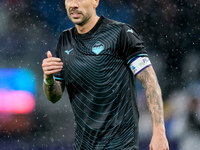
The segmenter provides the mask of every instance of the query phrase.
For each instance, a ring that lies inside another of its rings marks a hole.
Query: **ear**
[[[94,0],[94,8],[97,8],[99,4],[99,0]]]

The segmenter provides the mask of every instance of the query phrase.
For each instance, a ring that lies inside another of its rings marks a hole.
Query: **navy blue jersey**
[[[75,27],[64,31],[61,35],[57,44],[56,55],[61,59],[64,64],[62,71],[54,75],[55,79],[65,82],[71,104],[75,117],[75,138],[74,149],[77,150],[109,150],[138,149],[138,120],[139,116],[136,99],[135,77],[129,67],[131,60],[139,55],[147,55],[142,42],[139,37],[135,29],[129,25],[111,20],[108,19],[101,16],[99,20],[92,30],[85,34],[79,34]]]

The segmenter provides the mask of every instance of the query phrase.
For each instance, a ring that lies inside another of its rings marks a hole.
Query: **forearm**
[[[145,89],[146,96],[148,108],[149,108],[150,113],[152,121],[153,128],[153,132],[156,132],[158,128],[161,131],[165,131],[164,124],[164,118],[163,107],[163,103],[161,91],[160,87],[157,82],[153,81],[151,81],[155,83],[150,84],[150,86]]]
[[[164,130],[164,125],[163,108],[163,104],[161,90],[159,85],[154,71],[152,67],[151,66],[142,71],[138,78],[143,86],[145,91],[147,102],[148,107],[150,112],[153,126],[153,130],[154,130],[158,127]]]
[[[50,85],[48,85],[44,83],[43,84],[43,89],[48,100],[52,102],[53,103],[57,103],[55,102],[59,101],[63,94],[64,88],[64,87],[60,82],[56,81],[54,81],[54,83]]]

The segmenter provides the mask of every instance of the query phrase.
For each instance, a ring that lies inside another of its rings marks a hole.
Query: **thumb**
[[[52,57],[52,55],[50,51],[47,52],[47,57],[50,58]]]

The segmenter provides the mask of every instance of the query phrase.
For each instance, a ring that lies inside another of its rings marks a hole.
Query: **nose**
[[[68,4],[71,8],[78,8],[78,4],[79,0],[66,0]]]

